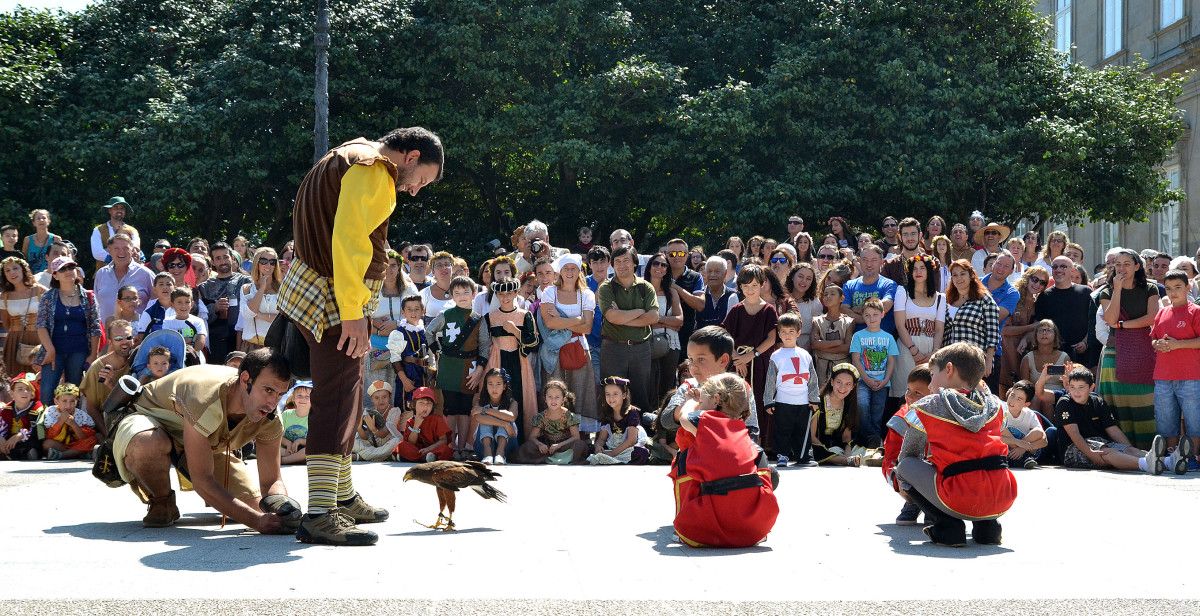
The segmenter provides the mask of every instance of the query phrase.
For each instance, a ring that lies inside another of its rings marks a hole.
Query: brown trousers
[[[362,420],[363,410],[362,404],[364,371],[362,358],[349,358],[343,350],[339,351],[337,347],[342,328],[340,324],[325,331],[321,342],[316,342],[311,332],[302,327],[300,329],[309,345],[310,361],[310,371],[313,383],[306,450],[308,455],[348,455],[352,453],[356,431]]]

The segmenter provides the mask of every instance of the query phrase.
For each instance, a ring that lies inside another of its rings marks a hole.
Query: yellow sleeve
[[[395,206],[396,192],[394,181],[386,166],[382,164],[365,165],[355,164],[343,176],[332,237],[333,285],[341,321],[362,319],[364,306],[370,299],[370,291],[364,282],[364,276],[372,260],[373,248],[368,235],[390,216]]]

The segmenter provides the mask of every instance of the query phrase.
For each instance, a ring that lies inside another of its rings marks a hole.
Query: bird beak
[[[403,482],[406,482],[411,479],[411,472],[406,472],[406,473],[403,478]]]

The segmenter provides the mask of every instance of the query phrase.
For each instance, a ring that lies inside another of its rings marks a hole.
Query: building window
[[[1056,38],[1055,46],[1058,51],[1067,54],[1068,58],[1071,56],[1072,40],[1071,24],[1072,12],[1072,0],[1056,0],[1055,26]]]
[[[1101,222],[1101,250],[1105,252],[1120,245],[1120,227],[1118,223],[1110,222]]]
[[[1173,24],[1184,17],[1184,0],[1160,0],[1160,28],[1165,28]],[[1060,6],[1063,0],[1059,0]]]
[[[1123,50],[1123,0],[1104,0],[1104,57],[1109,57]]]
[[[1181,249],[1180,206],[1178,202],[1172,201],[1157,214],[1158,230],[1158,250],[1171,255],[1178,255]],[[1179,167],[1169,167],[1164,170],[1164,174],[1169,183],[1170,189],[1179,189],[1181,180]]]

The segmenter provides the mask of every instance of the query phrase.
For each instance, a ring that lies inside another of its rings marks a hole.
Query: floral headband
[[[501,281],[493,282],[491,286],[492,291],[496,293],[506,293],[504,292],[513,293],[519,291],[521,284],[520,282],[514,279],[509,279]]]
[[[628,390],[630,382],[628,379],[616,376],[610,376],[603,379],[601,383],[606,386],[609,385],[617,386],[624,390]]]

